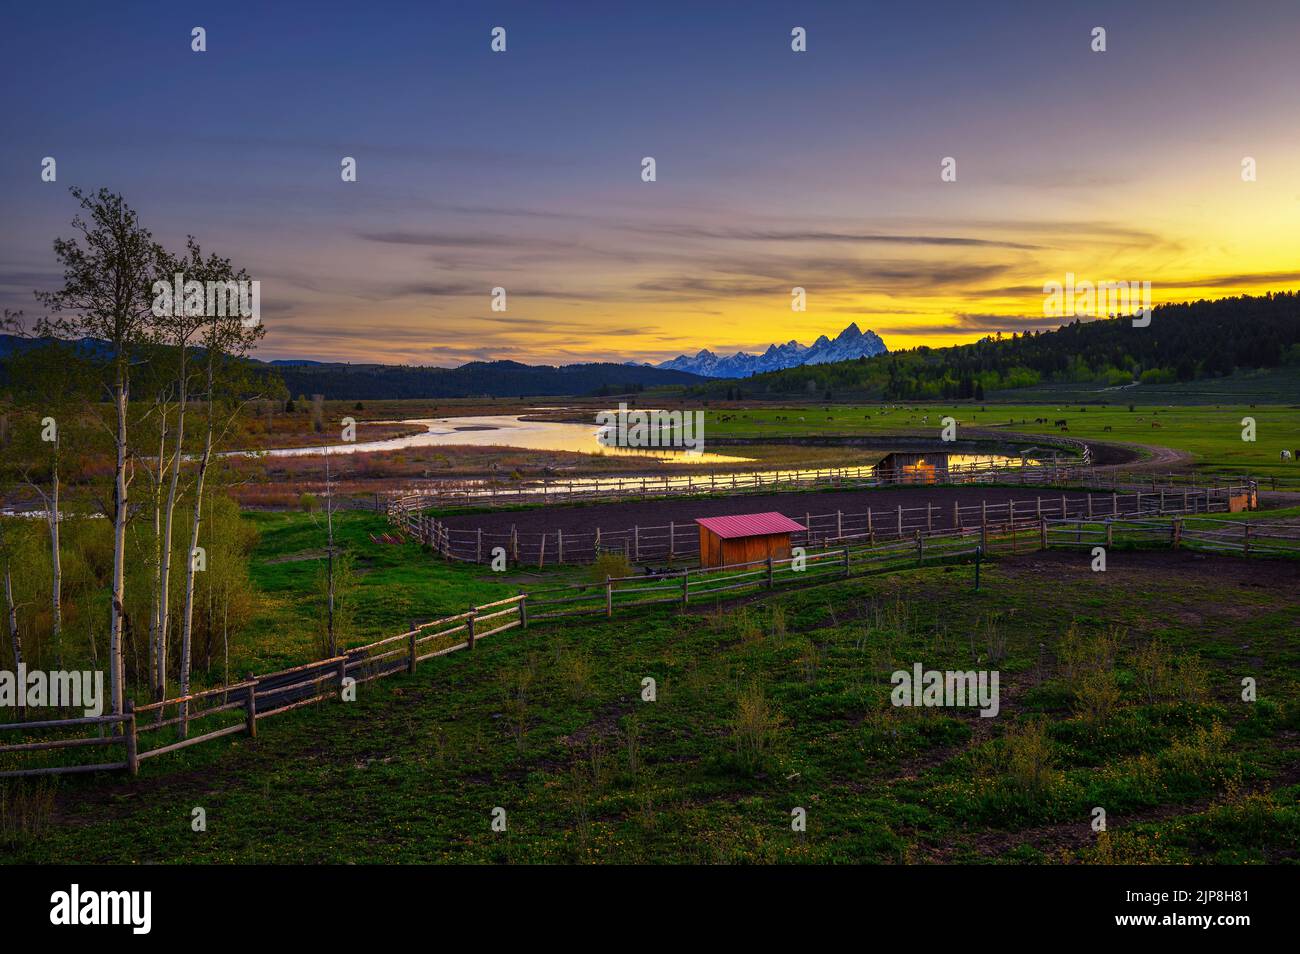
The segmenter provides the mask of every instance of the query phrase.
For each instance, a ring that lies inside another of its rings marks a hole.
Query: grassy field
[[[334,514],[336,542],[353,555],[355,584],[348,602],[353,608],[347,645],[358,645],[404,631],[412,619],[425,620],[462,612],[473,603],[491,601],[517,592],[517,588],[490,576],[459,573],[422,553],[418,544],[377,544],[371,538],[389,530],[384,520],[372,513],[342,512]],[[259,541],[252,558],[251,575],[262,596],[260,608],[232,661],[232,673],[269,671],[319,657],[317,646],[324,611],[320,579],[326,535],[322,519],[293,512],[257,512],[244,515],[259,530]]]
[[[1131,412],[1121,392],[1114,393],[1111,404],[1045,402],[1041,403],[927,404],[805,404],[786,406],[731,406],[713,402],[705,409],[706,439],[774,438],[773,444],[754,447],[751,452],[765,466],[826,466],[838,459],[867,459],[872,456],[860,449],[836,450],[819,447],[780,446],[781,437],[886,436],[903,433],[939,436],[941,418],[952,415],[960,428],[1003,429],[1049,436],[1061,433],[1052,422],[1067,419],[1070,437],[1169,447],[1192,455],[1198,467],[1210,473],[1247,473],[1296,479],[1300,476],[1300,461],[1281,462],[1281,449],[1300,450],[1300,412],[1294,404],[1249,404],[1240,401],[1186,406],[1136,404]],[[436,412],[461,414],[526,413],[527,407],[516,402],[431,406],[423,402],[385,402],[374,407],[395,419]],[[485,472],[494,453],[482,447],[465,452],[476,459],[459,462],[445,449],[423,449],[412,459],[428,456],[430,476]],[[516,450],[513,457],[502,457],[503,465],[535,468],[540,463]],[[607,466],[599,458],[564,454],[564,469],[580,464],[583,457],[598,470]],[[1242,440],[1244,417],[1255,418],[1256,440]],[[584,411],[556,412],[557,419],[586,419]],[[655,470],[652,461],[632,469]],[[327,409],[330,414],[348,412],[346,407]],[[599,404],[588,405],[593,420]]]
[[[1113,553],[1106,574],[1092,573],[1081,555],[1051,552],[990,563],[976,594],[968,567],[934,568],[835,583],[719,609],[540,625],[483,641],[477,650],[426,663],[417,673],[363,685],[357,703],[333,703],[266,721],[256,742],[237,736],[146,763],[139,778],[68,778],[53,793],[53,814],[34,830],[0,837],[0,860],[37,862],[748,861],[850,862],[1275,861],[1300,858],[1300,776],[1296,771],[1300,708],[1295,564],[1166,553]],[[511,584],[368,539],[381,526],[373,516],[345,518],[366,595],[357,633],[384,635],[410,616],[435,616],[510,590]],[[320,532],[300,516],[258,516],[262,537],[254,574],[271,599],[246,659],[271,664],[311,644],[311,559]],[[890,673],[918,662],[930,669],[999,669],[1001,712],[988,719],[969,709],[896,708],[889,703]],[[1089,826],[1096,806],[1106,809],[1109,831],[1101,837]],[[1259,702],[1240,701],[1242,677],[1257,679]],[[806,809],[807,832],[791,831],[791,809]],[[194,807],[207,811],[207,832],[190,830]],[[489,828],[495,807],[506,809],[506,833]],[[657,701],[641,701],[645,677],[656,679]],[[18,794],[32,803],[50,792]]]
[[[1238,474],[1247,472],[1264,477],[1278,476],[1293,483],[1300,479],[1300,461],[1280,461],[1281,449],[1300,450],[1300,414],[1295,407],[1234,405],[1185,407],[1111,406],[1085,405],[1038,405],[958,404],[842,406],[833,404],[800,407],[711,410],[706,415],[706,434],[713,439],[769,437],[776,435],[887,435],[893,433],[930,433],[938,439],[943,416],[951,416],[957,421],[959,438],[963,428],[997,428],[1049,436],[1061,433],[1052,423],[1061,418],[1068,422],[1068,436],[1172,448],[1192,455],[1198,468],[1210,473]],[[1256,421],[1256,441],[1243,441],[1242,419],[1248,416]],[[1043,417],[1048,424],[1033,423]]]

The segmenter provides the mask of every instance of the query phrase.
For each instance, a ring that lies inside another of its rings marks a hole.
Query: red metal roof
[[[805,527],[777,512],[701,518],[696,518],[695,522],[721,538],[726,539],[804,531]]]

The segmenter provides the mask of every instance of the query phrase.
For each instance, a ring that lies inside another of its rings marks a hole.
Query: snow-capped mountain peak
[[[781,345],[771,344],[759,355],[740,352],[722,359],[707,349],[702,349],[692,358],[684,354],[655,366],[664,369],[684,371],[710,377],[746,377],[759,373],[807,364],[821,364],[855,359],[862,356],[869,357],[887,352],[884,342],[872,331],[861,331],[855,321],[841,331],[833,340],[824,335],[819,336],[811,346],[805,346],[793,339]]]

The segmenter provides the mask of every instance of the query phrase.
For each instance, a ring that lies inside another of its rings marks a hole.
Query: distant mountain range
[[[322,394],[328,399],[383,399],[477,397],[544,397],[621,394],[664,385],[687,386],[704,383],[698,376],[678,371],[614,363],[591,363],[560,366],[528,365],[512,361],[478,361],[451,368],[325,363],[274,363],[273,370],[283,381],[291,396]]]
[[[723,358],[706,349],[700,350],[693,358],[684,354],[654,366],[658,369],[680,371],[711,378],[744,378],[756,374],[805,365],[831,363],[878,355],[889,351],[882,339],[872,331],[861,331],[853,322],[833,339],[821,335],[810,347],[793,340],[779,346],[772,343],[761,355],[739,352]]]
[[[455,368],[324,362],[303,359],[249,360],[253,366],[268,375],[282,379],[290,396],[320,394],[329,399],[378,400],[382,399],[478,397],[544,397],[622,394],[660,386],[691,386],[705,383],[700,377],[686,372],[641,365],[610,363],[584,363],[561,366],[528,365],[512,361],[471,362]],[[0,386],[7,381],[4,359],[41,345],[43,340],[0,334]],[[72,345],[89,359],[105,359],[109,354],[107,343],[84,338]]]

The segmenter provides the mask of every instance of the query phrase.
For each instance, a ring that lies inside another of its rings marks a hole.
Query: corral
[[[1084,519],[1154,512],[1227,512],[1230,489],[1170,485],[1144,489],[1096,490],[994,486],[934,486],[631,501],[580,506],[568,505],[434,517],[409,516],[404,524],[409,531],[432,543],[445,556],[479,563],[490,559],[494,548],[503,547],[514,562],[543,565],[556,562],[589,563],[600,551],[617,550],[635,561],[697,558],[700,551],[695,519],[767,511],[779,512],[800,524],[804,531],[791,537],[795,545],[823,545],[850,538],[887,539],[923,532],[1041,518]]]

